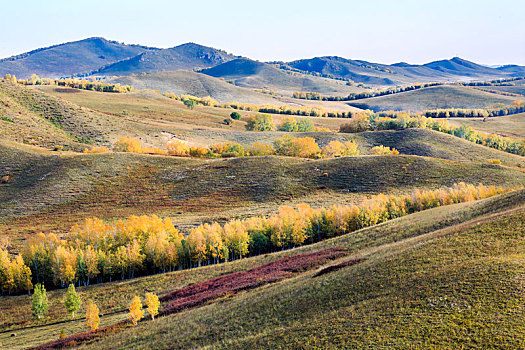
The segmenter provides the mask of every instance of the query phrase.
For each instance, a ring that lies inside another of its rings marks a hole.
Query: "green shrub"
[[[238,120],[242,119],[241,118],[241,115],[237,112],[232,112],[230,115],[231,119]]]

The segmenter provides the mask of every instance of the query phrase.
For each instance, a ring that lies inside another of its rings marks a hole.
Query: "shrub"
[[[240,113],[236,112],[232,112],[230,115],[230,118],[236,120],[240,120],[241,118],[241,117]]]
[[[190,109],[194,109],[195,105],[196,107],[197,101],[193,99],[187,99],[183,101],[184,105]]]
[[[222,157],[241,157],[245,155],[245,151],[243,146],[238,143],[224,143],[220,144],[217,144],[210,146],[210,151],[214,154],[216,154]]]
[[[313,122],[309,119],[302,119],[297,122],[299,132],[310,132],[314,131],[314,127]]]
[[[323,156],[329,157],[340,156],[355,156],[359,155],[359,150],[357,150],[357,144],[352,141],[348,141],[344,144],[339,141],[331,141],[329,144],[322,148],[322,152]]]
[[[257,142],[256,142],[247,147],[246,150],[247,155],[254,156],[264,156],[271,155],[275,154],[275,148],[270,144],[265,144]]]
[[[0,116],[0,120],[7,121],[5,122],[16,123],[11,119],[7,117],[3,116],[2,116],[1,118]]]
[[[116,151],[122,152],[141,153],[142,153],[142,147],[140,141],[134,138],[128,137],[121,137],[116,143],[114,147]]]
[[[273,118],[271,115],[265,114],[259,114],[254,116],[250,117],[246,126],[247,131],[248,130],[255,131],[271,131],[275,130],[275,126],[274,123]]]
[[[190,147],[189,152],[190,155],[194,157],[197,157],[202,158],[208,155],[208,149],[201,147]]]
[[[391,149],[382,145],[378,146],[376,146],[371,149],[370,153],[374,155],[389,155],[387,154],[395,155],[399,154],[399,151],[398,151],[394,148]]]
[[[92,147],[91,149],[84,149],[83,153],[111,153],[111,150],[104,146],[100,146],[96,147]]]
[[[293,118],[286,118],[284,119],[283,119],[282,123],[279,128],[279,131],[290,132],[297,132],[298,130],[298,126],[297,121]]]
[[[501,160],[499,159],[488,159],[487,162],[491,164],[500,165],[502,164]]]
[[[281,138],[274,140],[274,146],[278,154],[288,156],[308,158],[314,158],[319,155],[321,150],[318,145],[313,138],[309,137],[301,138],[297,138],[286,135]]]
[[[370,130],[371,126],[371,120],[369,115],[363,114],[359,114],[350,119],[350,121],[340,126],[340,132],[345,133],[355,133]]]
[[[179,140],[170,140],[167,144],[168,154],[173,155],[187,155],[190,153],[190,149],[187,144],[186,142]]]

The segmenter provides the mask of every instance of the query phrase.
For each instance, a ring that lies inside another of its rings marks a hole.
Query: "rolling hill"
[[[442,81],[479,80],[484,80],[501,77],[516,76],[522,76],[525,67],[515,66],[507,68],[490,68],[456,57],[449,60],[442,60],[420,65],[409,64],[404,62],[390,65],[374,63],[360,60],[352,60],[334,56],[326,56],[289,62],[284,64],[303,71],[341,78],[350,79],[354,81],[372,85],[395,85],[419,82]]]
[[[400,93],[370,98],[349,102],[349,105],[364,109],[370,109],[376,111],[401,110],[414,112],[433,109],[452,108],[484,108],[497,103],[501,103],[508,105],[519,98],[492,93],[469,87],[454,85],[441,85]]]
[[[104,38],[95,37],[78,41],[61,44],[35,50],[25,53],[0,60],[0,76],[7,74],[13,74],[20,78],[27,78],[34,73],[42,77],[55,78],[73,75],[78,73],[89,72],[103,66],[132,57],[144,52],[152,52],[158,49],[137,45],[129,45],[104,39]]]
[[[198,97],[205,97],[209,96],[221,103],[231,102],[235,101],[243,103],[264,104],[272,104],[277,105],[283,103],[268,95],[264,94],[245,88],[236,86],[214,77],[196,72],[178,70],[180,71],[155,72],[143,74],[119,77],[110,80],[110,82],[133,86],[137,89],[153,89],[162,92],[169,92],[177,95],[186,94]]]
[[[192,43],[187,43],[171,48],[144,52],[134,57],[103,67],[91,73],[94,75],[103,76],[110,76],[136,74],[144,72],[172,71],[177,70],[192,70],[195,68],[202,68],[211,67],[238,58],[221,50],[220,50]]]
[[[272,90],[279,93],[282,92],[290,94],[296,91],[300,91],[317,92],[323,95],[347,95],[351,93],[364,91],[364,89],[353,86],[346,85],[346,83],[340,81],[292,72],[279,69],[272,65],[265,63],[243,58],[239,58],[208,69],[202,70],[202,73],[218,78],[222,78],[233,83],[238,86],[251,88]]]
[[[307,341],[309,347],[338,348],[394,347],[398,348],[459,347],[467,344],[476,347],[504,346],[518,349],[523,326],[523,311],[518,307],[523,287],[521,283],[524,216],[523,202],[524,190],[483,200],[436,208],[403,217],[311,245],[221,264],[78,288],[84,299],[94,299],[101,308],[101,327],[126,320],[127,304],[133,295],[141,295],[144,290],[153,291],[162,297],[173,291],[221,277],[232,276],[282,259],[320,252],[328,248],[343,249],[344,256],[300,272],[290,273],[282,280],[222,297],[172,315],[142,322],[135,327],[126,327],[84,344],[82,348],[110,349],[117,348],[180,348],[201,347],[224,348],[302,348]],[[16,321],[14,331],[0,333],[0,341],[9,348],[18,349],[57,339],[56,335],[63,329],[68,335],[81,332],[84,328],[83,318],[69,319],[61,307],[63,290],[48,291],[53,317],[61,322],[32,326],[30,309],[8,305],[6,298],[0,300],[0,308],[6,310],[4,322]],[[30,303],[30,295],[13,296],[18,306]],[[20,320],[27,320],[23,327],[18,329]],[[490,328],[483,326],[490,321]]]

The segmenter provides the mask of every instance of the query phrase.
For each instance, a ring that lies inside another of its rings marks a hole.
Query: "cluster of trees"
[[[273,144],[266,144],[257,142],[245,147],[237,143],[232,142],[216,144],[212,145],[207,148],[197,147],[189,147],[184,141],[175,140],[168,143],[168,150],[169,154],[181,156],[188,155],[196,157],[206,157],[210,158],[227,157],[259,156],[278,155],[307,158],[320,158],[344,156],[354,156],[359,154],[356,143],[349,141],[345,143],[338,141],[333,141],[321,149],[314,139],[310,137],[298,138],[286,135],[275,140]]]
[[[13,257],[9,253],[6,246],[1,245],[0,248],[0,294],[10,294],[22,291],[30,291],[33,287],[31,275],[32,277],[31,271],[25,263],[22,256],[19,254]]]
[[[324,128],[315,128],[313,122],[309,119],[305,119],[285,118],[281,120],[281,124],[277,127],[272,116],[267,114],[257,114],[250,117],[247,122],[246,129],[250,131],[272,131],[276,130],[288,132],[303,132],[326,131],[330,131],[330,129]]]
[[[394,148],[390,149],[390,147],[382,146],[384,145],[380,145],[372,148],[370,152],[374,155],[398,155],[399,153],[399,151],[398,150]]]
[[[393,94],[410,91],[417,90],[423,88],[434,86],[443,85],[443,83],[426,83],[424,84],[416,84],[404,86],[390,87],[386,89],[381,89],[373,91],[357,93],[352,93],[347,96],[322,96],[316,92],[294,92],[293,95],[294,98],[310,100],[335,101],[350,101]]]
[[[482,109],[446,109],[428,110],[423,112],[423,115],[430,118],[447,118],[476,117],[480,117],[484,118],[489,117],[494,117],[510,115],[525,112],[525,102],[521,101],[513,101],[510,105],[506,106],[502,104],[496,104],[492,106]]]
[[[130,278],[140,275],[223,262],[263,253],[295,247],[343,234],[415,212],[439,206],[481,199],[513,190],[509,188],[476,186],[460,183],[448,188],[424,191],[416,190],[411,195],[394,196],[378,195],[356,205],[314,209],[305,204],[298,205],[296,209],[286,206],[280,207],[277,213],[268,217],[253,217],[243,220],[232,220],[223,225],[217,223],[203,224],[192,229],[186,236],[177,230],[169,218],[162,219],[156,216],[133,216],[110,225],[97,218],[89,218],[73,226],[65,237],[59,239],[53,234],[38,234],[25,244],[22,255],[24,264],[31,269],[31,275],[35,283],[64,287],[74,283],[87,285],[91,282],[109,281],[115,278]]]
[[[445,133],[485,146],[493,148],[510,153],[525,156],[525,141],[502,136],[494,134],[486,134],[478,132],[470,127],[464,125],[460,126],[451,125],[446,119],[434,119],[419,115],[411,116],[406,113],[397,113],[397,118],[385,117],[379,117],[380,114],[370,115],[362,115],[340,126],[340,132],[348,133],[359,132],[369,130],[387,130],[411,128],[425,128]]]
[[[122,93],[134,92],[134,87],[129,85],[125,85],[106,83],[91,80],[75,79],[57,79],[39,78],[36,74],[32,74],[30,78],[26,80],[18,80],[18,83],[25,85],[50,85],[65,86],[73,88],[87,90],[103,92]]]
[[[5,75],[4,75],[3,79],[9,82],[16,84],[17,82],[16,76],[15,75],[7,74]]]
[[[300,119],[298,120],[294,118],[286,118],[282,120],[278,130],[288,132],[313,132],[315,128],[314,127],[313,122],[309,119]]]

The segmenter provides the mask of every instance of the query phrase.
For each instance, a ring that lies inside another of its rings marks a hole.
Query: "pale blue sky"
[[[6,57],[44,46],[96,36],[114,40],[160,47],[172,47],[189,41],[222,49],[235,54],[261,60],[288,60],[326,55],[333,55],[385,63],[403,62],[420,63],[457,56],[485,64],[499,64],[514,63],[525,65],[525,0],[433,0],[376,0],[346,1],[324,0],[320,1],[230,0],[200,1],[136,0],[0,0],[0,57]]]

